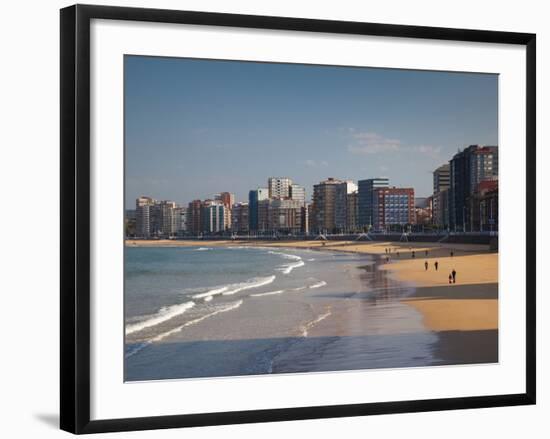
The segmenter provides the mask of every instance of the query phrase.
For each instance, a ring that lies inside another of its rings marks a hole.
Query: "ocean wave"
[[[301,267],[305,265],[305,264],[301,259],[300,261],[281,267],[278,270],[282,272],[284,274],[290,274],[293,269]]]
[[[200,247],[194,250],[197,251],[204,251],[213,250],[213,248],[209,247]]]
[[[252,297],[260,297],[264,296],[275,295],[280,294],[285,292],[285,290],[278,290],[269,292],[253,294],[249,295]]]
[[[218,295],[222,293],[228,289],[228,286],[224,286],[220,287],[217,287],[213,289],[209,290],[205,292],[196,294],[192,296],[192,298],[197,299],[205,299],[205,301],[207,301],[211,300],[213,296]]]
[[[302,259],[300,256],[289,254],[284,253],[275,251],[270,251],[267,253],[277,255],[283,258],[288,259],[296,260],[300,260]]]
[[[222,295],[232,295],[238,292],[245,290],[251,289],[270,284],[274,281],[276,277],[275,275],[270,275],[272,276],[254,278],[242,283],[236,284],[229,286],[227,290],[222,293]]]
[[[328,284],[324,281],[320,281],[316,283],[309,286],[310,289],[313,289],[322,287]]]
[[[305,265],[305,264],[301,257],[296,255],[288,254],[281,252],[274,251],[270,251],[267,253],[283,257],[281,258],[292,260],[297,262],[282,266],[276,269],[286,275],[291,273],[293,269],[301,267]]]
[[[146,347],[153,343],[158,342],[165,338],[182,331],[185,328],[196,324],[206,319],[214,316],[218,314],[230,311],[238,308],[242,305],[243,301],[239,299],[239,301],[230,303],[226,306],[218,309],[210,313],[195,319],[187,322],[184,324],[165,332],[158,335],[146,341],[141,343],[134,346],[132,350],[125,354],[125,358],[128,358],[137,353]]]
[[[146,319],[142,321],[136,323],[130,324],[126,326],[125,331],[126,335],[143,330],[143,329],[160,324],[182,314],[187,310],[193,307],[195,304],[192,300],[187,302],[166,307],[162,307],[157,313]]]

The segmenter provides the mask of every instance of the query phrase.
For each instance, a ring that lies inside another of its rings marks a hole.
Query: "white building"
[[[292,179],[285,177],[270,177],[268,180],[268,184],[269,198],[276,199],[283,199],[290,198],[290,190],[292,183]]]
[[[296,184],[292,184],[290,185],[290,189],[289,196],[290,194],[290,199],[298,201],[303,205],[305,205],[306,201],[306,195],[305,188]]]
[[[225,205],[220,201],[210,200],[206,200],[201,210],[202,230],[206,233],[217,233],[226,231],[229,227]]]
[[[151,220],[152,208],[156,202],[153,198],[143,196],[136,199],[136,236],[144,238],[149,238],[151,235]]]

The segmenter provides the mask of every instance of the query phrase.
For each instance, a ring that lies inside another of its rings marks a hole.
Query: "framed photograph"
[[[73,434],[535,404],[535,34],[212,13],[78,5],[61,10],[61,426]]]

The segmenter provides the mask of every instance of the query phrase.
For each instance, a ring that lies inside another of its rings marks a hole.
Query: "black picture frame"
[[[60,72],[61,190],[61,272],[60,305],[61,309],[60,352],[60,428],[77,434],[166,428],[356,416],[536,404],[535,304],[536,282],[535,216],[536,184],[535,168],[536,148],[536,34],[353,22],[276,17],[102,6],[75,5],[60,10]],[[525,393],[502,395],[307,407],[216,413],[188,414],[121,419],[90,420],[90,148],[90,23],[91,19],[121,20],[315,32],[476,42],[522,45],[526,47],[526,146],[527,150],[526,235],[526,358]]]

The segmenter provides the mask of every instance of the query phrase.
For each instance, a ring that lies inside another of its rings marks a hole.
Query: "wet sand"
[[[498,361],[498,253],[490,252],[487,245],[461,244],[375,242],[337,241],[304,241],[293,244],[299,247],[307,247],[322,250],[363,253],[380,256],[383,260],[389,257],[389,262],[382,264],[378,269],[387,271],[392,278],[414,287],[410,296],[403,298],[401,302],[413,307],[422,314],[424,327],[438,335],[438,342],[435,348],[435,356],[439,358],[437,364],[489,363]],[[449,284],[449,275],[454,268],[456,272],[456,283]],[[437,260],[439,269],[434,269]],[[428,261],[428,271],[424,268]]]

